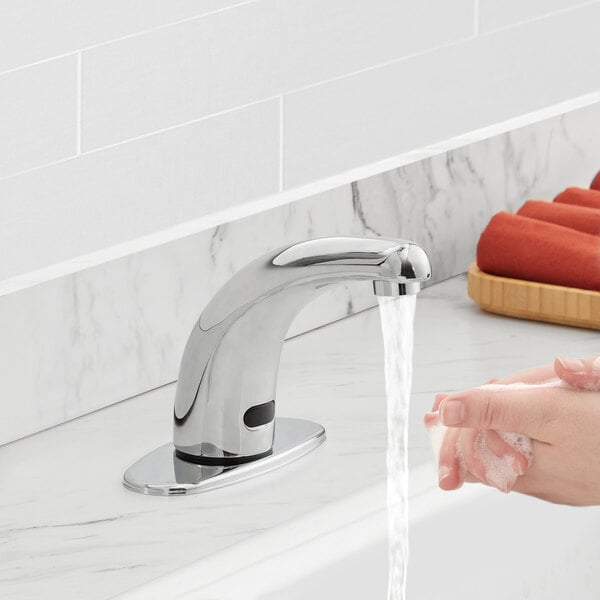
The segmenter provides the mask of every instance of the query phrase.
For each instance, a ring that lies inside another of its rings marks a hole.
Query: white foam
[[[501,391],[525,389],[547,388],[562,387],[566,388],[571,387],[559,378],[553,378],[543,382],[534,384],[522,382],[517,382],[509,384],[499,384],[495,383],[480,385],[477,389],[497,391]]]
[[[527,460],[530,467],[533,460],[533,449],[532,440],[527,436],[523,434],[512,432],[505,432],[497,431],[498,435],[509,445],[514,449],[521,453]]]
[[[515,466],[515,458],[511,455],[497,456],[487,445],[486,438],[483,432],[479,432],[475,442],[474,452],[475,456],[483,465],[485,469],[485,480],[500,491],[507,492],[511,490],[519,474]]]
[[[442,444],[444,440],[447,427],[441,425],[439,421],[439,412],[434,413],[437,417],[437,421],[426,429],[428,429],[429,437],[433,452],[438,461],[440,453]]]

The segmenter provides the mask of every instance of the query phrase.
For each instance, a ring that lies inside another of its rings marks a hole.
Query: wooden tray
[[[520,318],[600,330],[600,292],[520,280],[490,275],[479,270],[476,264],[472,264],[467,271],[469,296],[486,311]]]

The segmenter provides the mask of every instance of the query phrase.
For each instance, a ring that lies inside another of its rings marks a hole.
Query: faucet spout
[[[177,458],[200,465],[225,467],[254,461],[270,455],[273,444],[276,381],[283,341],[293,319],[300,309],[329,285],[346,280],[363,280],[371,282],[376,295],[393,296],[417,293],[432,274],[426,251],[416,244],[402,240],[356,237],[336,237],[311,240],[291,245],[268,254],[248,264],[223,286],[205,308],[192,331],[183,355],[176,394],[174,413],[174,444]]]

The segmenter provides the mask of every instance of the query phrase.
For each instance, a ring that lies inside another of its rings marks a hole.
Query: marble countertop
[[[134,460],[170,439],[174,385],[166,386],[0,448],[0,596],[4,599],[106,599],[219,552],[308,513],[381,484],[385,477],[386,423],[381,334],[377,310],[370,310],[292,339],[284,345],[278,389],[278,415],[313,419],[326,427],[328,439],[317,451],[282,469],[247,482],[195,496],[166,498],[142,496],[123,489],[121,474]],[[478,385],[489,378],[552,360],[556,353],[574,357],[598,351],[598,332],[511,319],[483,313],[466,297],[466,279],[462,276],[428,288],[419,297],[416,320],[414,378],[410,422],[410,468],[432,461],[427,438],[421,422],[437,391],[448,391]]]

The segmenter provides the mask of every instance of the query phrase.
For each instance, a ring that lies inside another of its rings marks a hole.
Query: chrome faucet
[[[374,293],[380,296],[397,296],[417,293],[432,274],[430,264],[424,249],[411,242],[392,239],[353,237],[334,237],[311,240],[291,245],[265,255],[244,267],[219,290],[205,308],[191,333],[183,355],[176,392],[174,415],[174,443],[163,446],[141,459],[125,472],[124,481],[126,487],[142,493],[165,495],[192,493],[226,485],[271,470],[305,454],[324,441],[325,430],[318,424],[298,419],[275,418],[275,397],[277,376],[283,341],[293,319],[300,309],[329,285],[346,280],[367,280],[372,282]]]

